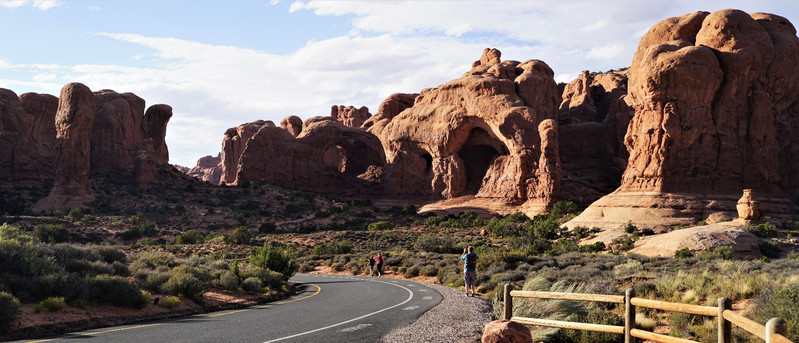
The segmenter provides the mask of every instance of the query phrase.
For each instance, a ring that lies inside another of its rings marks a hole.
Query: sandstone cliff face
[[[58,143],[58,151],[55,169],[55,182],[50,194],[35,205],[34,210],[38,212],[45,212],[60,209],[79,207],[83,207],[94,198],[89,181],[89,172],[91,164],[90,141],[90,132],[95,115],[95,104],[94,97],[90,89],[81,83],[71,83],[63,86],[59,99],[58,109],[55,119],[56,136]]]
[[[89,181],[89,177],[132,177],[138,185],[145,187],[158,182],[156,170],[160,168],[168,168],[168,153],[164,139],[167,123],[171,114],[171,108],[166,105],[153,105],[145,116],[143,100],[130,92],[120,94],[110,90],[104,90],[93,93],[84,84],[72,83],[64,87],[60,98],[50,95],[26,93],[18,97],[10,90],[0,89],[0,172],[0,183],[10,185],[40,185],[51,181],[55,184],[49,196],[39,202],[33,210],[44,211],[85,206],[93,197]]]
[[[142,145],[145,133],[142,129],[145,106],[145,101],[139,97],[131,93],[120,94],[110,90],[102,90],[93,94],[97,108],[91,134],[92,173],[97,173],[101,174],[119,171],[126,173],[132,173],[134,169],[134,156]]]
[[[263,127],[247,142],[239,163],[236,182],[265,180],[281,186],[297,189],[344,195],[353,195],[369,191],[379,183],[385,159],[378,138],[362,129],[348,127],[329,117],[315,117],[307,120],[303,125],[302,133],[296,138],[285,129],[272,127]]]
[[[219,184],[220,182],[223,170],[222,155],[220,152],[216,157],[208,155],[199,159],[196,166],[190,169],[185,172],[188,176],[195,177],[201,180],[214,184]]]
[[[627,78],[626,71],[602,73],[590,73],[585,70],[580,77],[565,85],[558,116],[559,125],[559,150],[562,167],[562,198],[587,202],[594,201],[616,189],[620,184],[621,177],[626,166],[628,154],[624,143],[624,139],[629,121],[634,116],[634,111],[627,103]]]
[[[362,126],[372,133],[378,136],[384,127],[397,115],[406,109],[412,107],[419,94],[417,93],[394,93],[387,98],[379,105],[377,113],[366,120]]]
[[[365,121],[371,117],[371,115],[368,108],[364,106],[357,108],[353,106],[334,105],[331,109],[331,117],[335,120],[340,122],[346,126],[353,127],[361,127]]]
[[[547,204],[557,196],[557,189],[544,190],[537,180],[536,171],[540,169],[541,143],[538,126],[543,120],[555,117],[558,94],[552,71],[543,61],[531,60],[524,62],[500,61],[500,52],[495,49],[486,49],[474,68],[459,78],[436,88],[424,90],[416,99],[414,105],[394,117],[379,133],[387,155],[386,186],[389,194],[438,198],[450,198],[468,195],[486,198],[496,198],[511,202],[522,202],[542,194],[551,194],[542,203]],[[558,125],[553,122],[547,128]]]
[[[225,133],[222,145],[222,151],[221,160],[222,166],[220,183],[232,184],[235,183],[237,171],[241,156],[245,148],[247,143],[254,134],[263,127],[275,127],[274,122],[259,120],[252,122],[243,124],[233,128],[229,128]],[[291,121],[286,118],[280,123],[282,125]],[[299,126],[301,129],[301,121]]]
[[[793,206],[785,197],[796,196],[797,126],[799,95],[798,75],[799,43],[794,27],[783,17],[760,13],[752,15],[736,10],[723,10],[712,13],[697,12],[659,22],[642,38],[630,68],[629,101],[636,112],[624,140],[630,155],[619,189],[591,206],[575,223],[600,219],[608,223],[608,213],[625,208],[639,208],[653,202],[646,217],[675,221],[700,218],[708,211],[734,211],[735,200],[739,198],[743,189],[752,189],[763,196],[774,213],[789,212]]]

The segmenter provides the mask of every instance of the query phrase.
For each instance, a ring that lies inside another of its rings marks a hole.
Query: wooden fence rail
[[[718,298],[718,306],[704,306],[669,302],[635,297],[635,289],[627,289],[624,296],[616,295],[573,293],[529,291],[512,290],[511,284],[506,284],[504,290],[504,308],[503,319],[509,320],[523,324],[588,331],[622,334],[625,338],[625,343],[636,343],[636,338],[665,343],[696,343],[696,341],[659,334],[635,328],[635,308],[640,307],[712,317],[716,317],[718,321],[718,343],[728,343],[732,341],[731,329],[734,325],[753,335],[762,339],[767,343],[794,343],[786,337],[787,331],[787,323],[779,318],[773,318],[768,321],[765,326],[731,310],[731,301],[726,298]],[[620,326],[552,320],[536,318],[514,317],[513,312],[513,297],[600,302],[625,304],[624,327]]]

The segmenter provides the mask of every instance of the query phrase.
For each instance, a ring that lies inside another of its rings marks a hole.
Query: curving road
[[[442,301],[442,297],[438,292],[419,283],[404,280],[335,275],[298,274],[291,280],[304,284],[305,292],[287,300],[237,310],[225,311],[150,323],[98,329],[27,342],[128,342],[132,343],[155,342],[255,342],[259,343],[284,342],[375,342],[393,329],[411,324],[422,314]]]

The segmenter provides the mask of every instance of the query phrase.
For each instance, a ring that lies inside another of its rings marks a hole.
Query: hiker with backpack
[[[369,275],[370,277],[374,275],[374,273],[375,265],[376,261],[374,257],[370,257],[369,260],[369,269],[370,273]]]
[[[474,297],[475,290],[476,276],[476,266],[478,255],[472,251],[474,247],[470,246],[465,248],[461,259],[465,261],[464,266],[464,277],[466,292],[466,297],[470,296]],[[471,296],[469,290],[471,287]]]
[[[378,277],[381,277],[382,275],[382,268],[384,261],[384,257],[380,254],[382,253],[378,252],[376,257],[374,258],[375,260]]]

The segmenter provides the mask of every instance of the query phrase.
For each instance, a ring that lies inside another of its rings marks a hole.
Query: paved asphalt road
[[[285,301],[261,305],[239,310],[224,311],[149,323],[98,329],[27,342],[129,342],[134,343],[157,342],[315,342],[374,342],[395,328],[410,325],[422,314],[439,303],[443,299],[439,293],[419,283],[404,280],[350,276],[298,274],[291,280],[304,283],[305,292]]]

